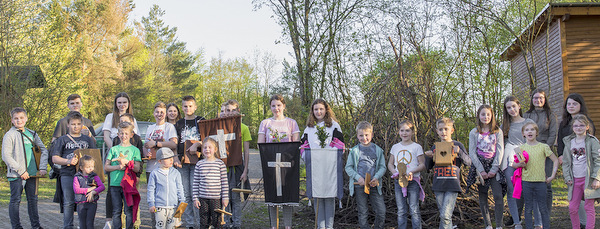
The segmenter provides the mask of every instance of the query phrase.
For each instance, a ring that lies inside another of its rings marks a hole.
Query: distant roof
[[[544,8],[524,30],[520,32],[519,38],[513,39],[511,45],[505,48],[500,58],[505,61],[511,59],[521,51],[521,46],[518,44],[519,40],[525,41],[530,33],[537,30],[542,31],[541,27],[546,27],[548,18],[550,15],[552,19],[566,15],[600,15],[600,3],[549,3]]]
[[[0,67],[0,79],[4,79],[7,74],[7,72],[10,78],[11,76],[10,83],[22,83],[26,84],[26,88],[41,88],[46,87],[46,81],[42,71],[38,64],[33,66],[12,66],[7,68],[5,67]]]

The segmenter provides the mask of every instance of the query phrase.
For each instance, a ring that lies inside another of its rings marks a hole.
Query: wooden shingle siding
[[[567,60],[568,72],[569,75],[568,82],[569,91],[573,93],[579,93],[584,97],[590,117],[595,122],[596,126],[600,126],[600,32],[600,16],[572,16],[569,20],[565,21],[566,26],[566,44],[568,56]],[[596,136],[600,136],[597,132]]]
[[[545,30],[540,32],[534,42],[534,50],[533,55],[529,54],[527,60],[529,63],[529,67],[535,67],[536,79],[537,88],[541,88],[549,92],[547,100],[555,114],[562,112],[563,94],[563,83],[562,79],[563,75],[562,68],[560,32],[559,22],[553,20],[548,31]],[[530,82],[528,73],[528,69],[524,59],[525,52],[522,52],[511,60],[511,65],[513,84],[513,94],[518,97],[523,105],[525,110],[528,109],[530,91],[529,86]]]

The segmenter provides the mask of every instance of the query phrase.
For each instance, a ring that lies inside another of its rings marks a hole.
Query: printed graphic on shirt
[[[197,126],[187,126],[187,125],[182,128],[181,133],[182,142],[184,142],[188,140],[200,140],[200,136],[198,131]]]
[[[89,148],[89,144],[87,141],[83,141],[79,140],[81,141],[75,141],[78,143],[76,143],[72,141],[66,143],[65,146],[65,151],[69,151],[73,150],[71,153],[63,157],[70,160],[74,155],[74,150],[80,149],[85,149]]]
[[[405,150],[401,150],[398,152],[398,156],[396,159],[398,164],[399,163],[407,164],[407,165],[411,163],[413,159],[412,153],[410,151],[403,149]]]
[[[583,147],[579,148],[573,148],[572,147],[571,152],[573,156],[573,159],[579,161],[583,161],[587,160],[585,158],[586,155],[585,148]]]
[[[439,179],[458,179],[458,175],[460,172],[459,168],[455,166],[445,166],[443,167],[434,167],[434,176],[438,177],[436,178]]]
[[[151,134],[150,132],[149,139],[150,139],[154,141],[164,141],[164,137],[165,133],[164,129],[155,129]]]
[[[478,137],[478,149],[484,152],[494,152],[495,145],[496,141],[496,135],[494,134],[479,134]]]

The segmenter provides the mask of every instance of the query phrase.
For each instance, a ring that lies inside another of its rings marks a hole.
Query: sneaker
[[[523,229],[522,225],[520,224],[515,224],[515,227],[513,228],[518,229]]]
[[[496,229],[504,229],[501,227],[496,227]]]
[[[112,225],[111,222],[107,221],[104,226],[103,229],[112,229]]]
[[[505,224],[504,224],[505,226],[510,228],[515,227],[515,224],[512,218],[513,217],[509,217],[509,218]]]
[[[487,226],[486,229],[493,229],[493,227],[491,226]]]

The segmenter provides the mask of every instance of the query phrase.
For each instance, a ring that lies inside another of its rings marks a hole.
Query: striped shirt
[[[194,201],[199,198],[210,199],[229,199],[228,194],[229,192],[226,167],[223,161],[219,159],[212,161],[208,161],[205,159],[198,161],[195,167],[193,186],[192,187]]]

